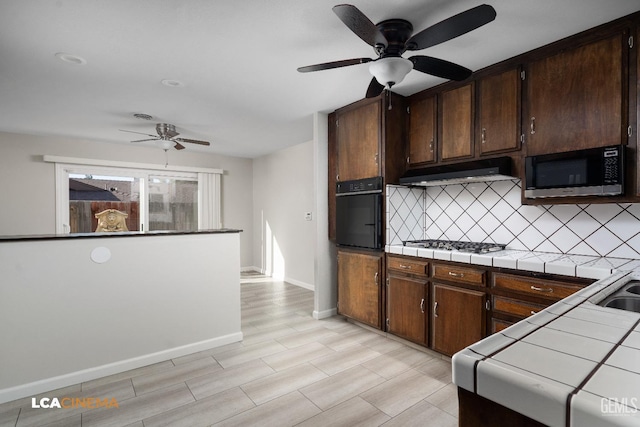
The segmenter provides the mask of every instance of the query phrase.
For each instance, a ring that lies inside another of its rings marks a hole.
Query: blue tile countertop
[[[395,246],[387,246],[386,252],[481,265],[597,279],[593,284],[533,315],[456,353],[452,358],[453,382],[460,387],[549,426],[640,426],[640,313],[596,305],[631,280],[640,280],[640,260],[605,258],[507,250],[481,255]]]

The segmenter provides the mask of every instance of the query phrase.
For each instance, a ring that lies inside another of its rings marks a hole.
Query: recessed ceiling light
[[[134,117],[139,119],[146,120],[151,120],[153,117],[151,115],[140,113],[136,113],[132,115],[134,116]]]
[[[160,82],[163,84],[163,85],[173,87],[183,87],[184,85],[184,83],[180,81],[176,80],[169,79],[165,79]]]
[[[55,54],[57,58],[64,62],[70,63],[76,65],[84,65],[88,62],[85,59],[79,56],[67,53],[59,52]]]

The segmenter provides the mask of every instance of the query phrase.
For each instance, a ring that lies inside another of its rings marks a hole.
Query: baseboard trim
[[[243,340],[242,332],[230,334],[153,353],[74,372],[21,385],[0,390],[0,404],[69,386],[115,374],[194,353],[218,347]]]
[[[315,285],[311,284],[294,279],[286,277],[284,279],[285,283],[286,282],[302,288],[307,289],[313,291],[315,291]]]
[[[331,308],[333,309],[318,311],[314,310],[312,313],[312,317],[317,320],[319,320],[331,317],[337,315],[337,308]]]

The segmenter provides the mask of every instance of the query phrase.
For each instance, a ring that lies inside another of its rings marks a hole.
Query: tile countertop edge
[[[481,254],[442,250],[425,249],[394,244],[385,246],[385,252],[390,254],[410,256],[438,260],[459,262],[474,265],[501,268],[505,268],[522,271],[544,273],[589,279],[600,280],[609,277],[618,270],[631,271],[637,269],[640,273],[640,260],[586,256],[580,256],[509,249]],[[625,265],[629,265],[628,269],[624,269]]]

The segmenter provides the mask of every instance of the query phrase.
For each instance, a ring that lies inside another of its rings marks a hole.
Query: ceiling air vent
[[[139,119],[146,120],[151,120],[153,117],[151,115],[140,113],[136,113],[132,115],[134,116],[134,117]]]

